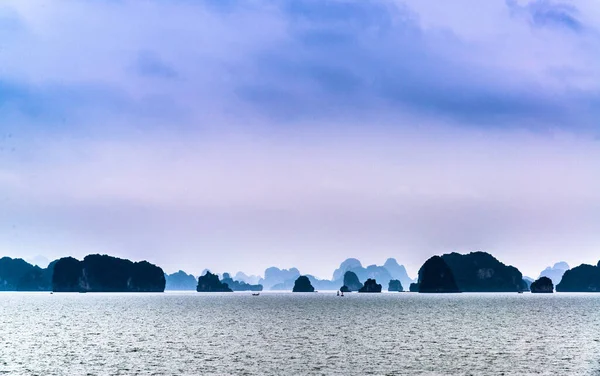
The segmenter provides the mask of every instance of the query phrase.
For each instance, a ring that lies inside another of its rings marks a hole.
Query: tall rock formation
[[[553,293],[554,289],[554,286],[551,279],[545,276],[541,277],[530,285],[530,289],[532,293]]]
[[[340,264],[340,267],[334,271],[333,276],[333,281],[337,281],[342,279],[344,275],[347,271],[359,268],[363,268],[361,263],[358,259],[352,258],[348,258]]]
[[[256,275],[247,275],[240,271],[238,272],[237,272],[233,278],[234,280],[247,283],[251,285],[258,285],[260,281],[261,277]]]
[[[458,287],[461,292],[517,292],[526,290],[526,284],[521,273],[517,268],[503,264],[491,255],[484,252],[473,252],[468,254],[464,254],[452,253],[441,256],[451,270]]]
[[[259,281],[259,284],[263,285],[264,289],[270,290],[277,285],[283,284],[287,288],[280,288],[283,289],[288,289],[287,286],[292,286],[295,280],[300,276],[300,271],[296,268],[284,269],[280,269],[276,267],[270,267],[265,270],[265,274],[264,278]]]
[[[46,268],[41,268],[31,264],[21,259],[13,259],[8,257],[0,258],[0,291],[51,291],[51,281],[54,264],[53,262]]]
[[[586,263],[566,271],[563,276],[561,282],[556,287],[556,292],[600,292],[600,261],[597,266],[587,265]]]
[[[408,286],[415,281],[408,276],[406,269],[403,265],[398,264],[395,258],[388,258],[384,264],[383,267],[388,270],[392,279],[399,280],[402,286]]]
[[[296,279],[292,292],[314,292],[315,290],[307,276],[301,276]]]
[[[87,255],[81,262],[71,257],[63,258],[56,262],[52,279],[52,289],[56,292],[164,292],[166,280],[162,269],[146,261],[135,262],[110,256],[109,255]]]
[[[346,271],[344,275],[343,282],[343,286],[345,286],[344,292],[348,292],[357,291],[361,288],[363,287],[363,285],[360,281],[355,273],[350,271]]]
[[[181,270],[177,272],[169,275],[165,274],[166,284],[165,290],[190,291],[196,290],[197,284],[196,276],[195,278],[192,274],[188,274]]]
[[[377,283],[377,281],[373,279],[367,279],[364,284],[358,291],[360,293],[381,293],[382,289],[382,285]]]
[[[388,285],[388,291],[391,292],[401,292],[403,291],[403,287],[400,281],[398,280],[390,280],[389,284]]]
[[[231,292],[233,291],[226,283],[222,283],[217,275],[210,272],[211,271],[206,271],[206,273],[198,278],[198,281],[196,289],[197,292]]]
[[[222,282],[228,285],[231,290],[236,291],[263,291],[263,286],[259,284],[253,285],[246,283],[242,281],[237,281],[232,278],[229,273],[224,273],[223,276]]]
[[[421,293],[455,293],[460,292],[453,273],[452,271],[443,258],[439,256],[433,256],[425,262],[419,270],[418,281],[416,284],[411,285],[411,291],[417,291]]]
[[[555,263],[553,267],[548,267],[540,273],[540,277],[547,277],[551,279],[554,285],[558,285],[560,282],[565,272],[570,269],[569,265],[565,262],[559,262]]]

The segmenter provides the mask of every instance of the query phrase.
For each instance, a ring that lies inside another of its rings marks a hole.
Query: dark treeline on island
[[[533,293],[553,293],[554,289],[554,286],[552,281],[549,277],[543,276],[537,280],[530,284],[530,291]]]
[[[217,275],[207,271],[206,273],[198,278],[198,282],[196,290],[198,292],[230,292],[234,291],[225,283],[222,283]]]
[[[7,257],[0,258],[0,291],[50,291],[52,284],[52,275],[55,262],[50,263],[47,268],[42,268],[32,265],[21,259],[14,259]]]
[[[442,257],[438,256],[433,256],[425,262],[418,272],[418,282],[410,285],[410,292],[431,293],[455,293],[460,291],[457,285],[452,271]]]
[[[88,255],[82,261],[69,257],[58,260],[55,265],[52,280],[52,290],[56,292],[163,292],[165,288],[165,277],[162,269],[146,261],[137,262],[104,255]]]
[[[165,290],[184,290],[206,292],[260,291],[264,290],[305,292],[329,290],[345,292],[381,292],[385,285],[390,292],[402,292],[407,286],[411,292],[432,293],[476,292],[553,292],[555,287],[557,292],[600,292],[600,265],[581,265],[572,269],[563,261],[543,270],[537,280],[524,276],[517,268],[504,264],[490,254],[483,252],[473,252],[466,254],[452,253],[431,257],[419,269],[417,280],[412,280],[408,275],[405,268],[391,257],[382,265],[371,265],[364,267],[359,260],[352,258],[343,261],[333,273],[331,280],[320,279],[308,274],[301,274],[297,268],[281,269],[273,266],[266,269],[263,277],[237,272],[233,278],[231,273],[214,274],[206,270],[198,277],[181,270],[172,274],[165,274],[161,268],[146,261],[135,262],[106,255],[88,255],[81,261],[68,257],[51,262],[47,268],[41,268],[23,260],[4,257],[0,259],[0,291],[110,292],[161,292]]]
[[[565,271],[560,283],[556,287],[556,292],[600,292],[600,260],[596,266],[584,264],[569,270]]]

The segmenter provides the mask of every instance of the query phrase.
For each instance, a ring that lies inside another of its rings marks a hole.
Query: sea
[[[339,298],[334,292],[302,293],[279,293],[263,292],[258,296],[243,292],[225,293],[170,292],[162,293],[12,293],[0,293],[0,374],[17,375],[600,375],[600,294],[436,294],[398,293],[365,294],[351,293]]]

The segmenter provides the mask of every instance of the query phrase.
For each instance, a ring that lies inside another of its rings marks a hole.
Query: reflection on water
[[[322,374],[362,375],[367,374],[418,375],[513,375],[536,374],[559,375],[598,375],[600,356],[600,294],[554,294],[550,295],[500,294],[423,295],[407,293],[385,294],[348,294],[343,298],[331,293],[302,294],[280,293],[262,293],[258,298],[248,293],[212,294],[190,293],[141,294],[91,294],[1,293],[0,298],[0,373],[29,375],[130,374],[259,374],[263,375]]]

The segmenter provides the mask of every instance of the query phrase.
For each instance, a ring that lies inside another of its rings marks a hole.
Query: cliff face
[[[105,255],[87,255],[82,262],[70,257],[61,259],[56,262],[52,279],[52,290],[56,292],[163,292],[165,288],[165,277],[162,269],[146,261],[134,262]]]
[[[547,277],[540,277],[539,279],[535,281],[531,284],[530,289],[532,293],[553,293],[554,289],[554,287],[553,283],[551,279]]]
[[[50,291],[52,274],[54,263],[52,263],[45,269],[33,265],[21,259],[13,259],[8,257],[4,257],[0,259],[0,291]]]
[[[560,283],[556,287],[556,292],[600,292],[600,261],[598,266],[594,266],[586,264],[583,264],[565,272]]]
[[[314,288],[311,284],[310,280],[305,276],[301,276],[296,279],[292,292],[314,292]]]
[[[391,292],[401,292],[403,291],[403,287],[400,281],[398,280],[390,280],[389,284],[388,285],[388,291]]]
[[[388,258],[382,267],[386,268],[388,270],[393,280],[398,280],[402,286],[408,286],[415,281],[409,277],[405,267],[401,265],[393,258]]]
[[[418,283],[410,285],[411,291],[417,291],[421,293],[455,293],[460,291],[457,285],[452,271],[441,256],[433,256],[425,262],[419,271]]]
[[[489,254],[484,252],[473,252],[468,254],[464,254],[452,253],[441,256],[452,272],[458,287],[461,292],[516,292],[526,290],[526,284],[520,271],[514,267],[505,265]]]
[[[234,291],[225,283],[222,283],[217,275],[213,274],[208,270],[205,275],[199,277],[196,290],[198,292],[230,292]]]
[[[360,281],[355,273],[350,271],[346,271],[344,275],[343,283],[346,288],[344,292],[358,291],[359,289],[363,287],[363,285]]]

